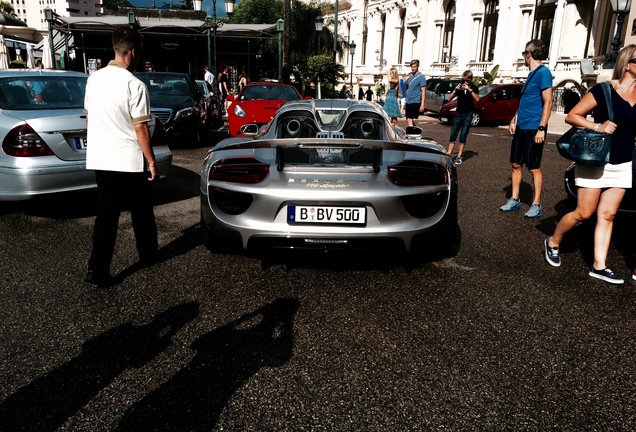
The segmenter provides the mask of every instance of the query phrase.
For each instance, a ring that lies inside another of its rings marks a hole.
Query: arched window
[[[456,5],[455,0],[450,0],[447,5],[445,15],[445,26],[444,31],[443,50],[443,54],[442,63],[449,63],[452,55],[452,43],[454,30],[456,11]]]
[[[549,48],[550,44],[556,8],[556,0],[536,0],[535,15],[533,29],[533,39],[541,39]]]
[[[489,62],[493,60],[494,56],[498,20],[499,4],[499,0],[486,0],[484,20],[484,24],[481,47],[480,61],[485,62]]]

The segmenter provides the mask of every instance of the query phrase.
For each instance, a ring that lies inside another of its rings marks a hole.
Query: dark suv
[[[201,137],[207,122],[207,112],[204,97],[194,80],[188,75],[183,73],[163,72],[140,72],[134,74],[146,84],[149,90],[151,110],[164,124],[168,136],[171,140],[185,136],[189,137],[197,144],[201,142]]]

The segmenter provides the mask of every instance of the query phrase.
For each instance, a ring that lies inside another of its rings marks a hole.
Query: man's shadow
[[[58,368],[47,373],[8,397],[0,406],[0,431],[29,431],[40,432],[56,430],[92,398],[109,385],[125,370],[131,368],[140,368],[157,356],[171,344],[171,339],[183,326],[197,317],[199,313],[199,304],[193,301],[172,307],[156,315],[152,322],[138,327],[126,322],[87,341],[83,346],[80,354]]]
[[[266,305],[198,338],[191,346],[197,353],[193,360],[171,379],[152,393],[131,407],[124,415],[117,430],[124,431],[156,430],[185,431],[211,430],[218,420],[230,397],[252,376],[264,367],[279,367],[291,360],[293,349],[293,318],[301,303],[297,299],[281,298]]]

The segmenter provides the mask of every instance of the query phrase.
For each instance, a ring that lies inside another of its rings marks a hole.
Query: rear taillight
[[[2,144],[3,151],[8,155],[18,157],[49,156],[54,154],[48,146],[36,132],[27,124],[24,123],[17,126],[8,132]]]
[[[211,180],[239,183],[255,184],[264,180],[267,176],[269,172],[269,165],[261,162],[252,157],[236,157],[238,158],[222,159],[214,163],[211,168],[209,178]]]
[[[157,117],[155,117],[155,125],[151,139],[151,146],[155,147],[160,146],[164,146],[168,144],[167,136],[164,125],[161,120]]]
[[[396,165],[388,166],[388,176],[391,182],[399,186],[420,186],[448,184],[448,173],[446,168],[442,165],[432,162],[408,160]]]

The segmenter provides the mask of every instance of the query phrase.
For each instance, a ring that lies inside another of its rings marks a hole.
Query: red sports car
[[[247,84],[236,97],[230,94],[225,98],[232,103],[228,109],[228,128],[230,136],[245,136],[254,135],[261,126],[268,123],[283,104],[291,100],[298,100],[303,98],[294,86],[275,82],[253,82]]]

